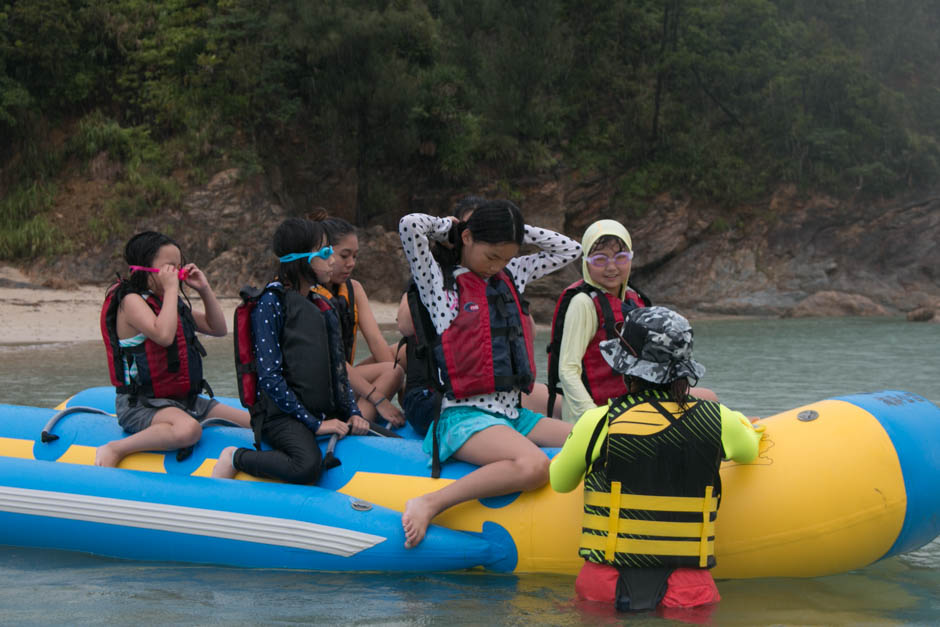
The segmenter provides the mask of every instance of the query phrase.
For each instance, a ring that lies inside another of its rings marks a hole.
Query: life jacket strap
[[[605,550],[605,560],[609,561],[613,561],[619,532],[621,497],[621,482],[615,481],[611,483],[611,488],[609,502],[608,531],[607,540]]]
[[[689,557],[696,557],[700,555],[700,542],[668,540],[652,540],[617,537],[614,550],[618,553],[627,553],[637,555],[647,555]],[[606,551],[609,538],[604,536],[590,533],[582,533],[580,548],[601,551]],[[704,545],[709,554],[714,554],[714,541],[707,541]]]
[[[707,510],[711,514],[717,512],[718,500],[711,495],[711,491],[707,490],[708,498],[698,497],[661,496],[622,494],[620,504],[621,509],[695,513],[699,513]],[[584,504],[601,507],[608,507],[610,503],[609,493],[592,491],[584,491]]]
[[[711,513],[708,508],[708,504],[712,499],[713,486],[706,486],[705,495],[702,501],[702,519],[700,540],[699,567],[706,568],[708,561],[708,556],[707,545],[709,536],[714,537],[714,524],[711,520]]]
[[[698,522],[671,522],[651,520],[642,520],[627,518],[619,518],[617,525],[619,534],[635,536],[647,536],[681,538],[696,539],[705,541],[710,537],[714,537],[714,521],[708,521],[703,524]],[[583,514],[582,525],[583,529],[600,530],[609,530],[612,525],[610,517],[593,514]]]

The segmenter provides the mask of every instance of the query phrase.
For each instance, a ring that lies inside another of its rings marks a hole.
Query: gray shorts
[[[136,404],[132,406],[130,402],[130,395],[117,393],[115,403],[118,422],[125,432],[133,434],[150,427],[154,416],[160,410],[170,407],[175,407],[187,413],[200,423],[208,418],[210,412],[220,402],[201,396],[197,397],[192,408],[187,408],[184,403],[170,399],[159,399],[138,397]]]

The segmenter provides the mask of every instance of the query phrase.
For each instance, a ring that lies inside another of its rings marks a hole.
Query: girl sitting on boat
[[[531,390],[536,376],[531,331],[521,295],[528,283],[573,261],[580,255],[580,245],[561,234],[525,225],[519,208],[507,200],[492,200],[475,209],[466,222],[414,213],[401,219],[398,231],[421,299],[437,333],[432,351],[435,371],[446,390],[439,419],[433,424],[424,440],[424,451],[432,457],[432,474],[439,475],[439,462],[452,457],[481,467],[434,492],[409,500],[402,518],[407,548],[420,544],[433,517],[451,506],[469,500],[538,488],[547,481],[549,460],[539,446],[561,446],[570,430],[570,425],[521,407],[521,392]],[[430,240],[450,244],[452,254],[439,263],[430,252]],[[522,243],[537,245],[542,251],[516,258]]]
[[[148,450],[160,451],[188,448],[201,438],[201,422],[209,418],[221,418],[245,427],[250,426],[248,413],[199,395],[208,386],[203,378],[202,361],[205,351],[196,335],[196,331],[214,336],[225,336],[227,328],[221,307],[204,273],[194,263],[185,263],[179,246],[168,236],[152,231],[135,234],[126,245],[124,255],[130,274],[109,288],[101,313],[101,330],[106,349],[111,380],[117,389],[115,404],[119,424],[130,436],[101,445],[96,451],[95,464],[101,466],[117,466],[122,458],[132,453]],[[204,311],[194,311],[182,289],[183,284],[195,290],[203,302]]]
[[[258,376],[257,400],[252,410],[252,428],[272,450],[227,447],[223,450],[213,471],[215,477],[231,478],[239,471],[292,483],[317,483],[321,470],[321,453],[316,439],[318,435],[366,434],[370,425],[360,414],[347,379],[340,327],[337,317],[327,301],[311,290],[315,285],[330,282],[333,252],[322,223],[291,217],[278,226],[273,239],[273,249],[279,260],[278,279],[268,284],[251,313],[251,325]]]
[[[426,309],[421,303],[415,283],[411,281],[405,294],[401,297],[396,318],[398,328],[405,341],[405,350],[399,361],[405,364],[406,376],[401,403],[409,423],[418,434],[425,436],[431,423],[440,415],[442,393],[438,390],[431,372],[432,361],[425,344],[436,334]],[[557,417],[561,417],[561,406],[556,407],[554,413],[546,412],[549,395],[547,386],[542,383],[535,383],[531,392],[522,392],[522,406],[536,412]],[[465,223],[476,208],[488,202],[485,197],[469,195],[458,200],[454,209],[454,218]],[[437,260],[449,250],[437,242],[431,244],[431,252]],[[530,314],[527,319],[534,333],[534,321]],[[422,326],[420,330],[415,327],[416,315],[418,324]]]
[[[562,394],[562,418],[573,423],[585,412],[627,392],[622,377],[609,368],[600,353],[600,342],[615,336],[615,328],[631,310],[652,305],[649,298],[633,287],[629,282],[634,254],[630,234],[619,221],[604,219],[593,223],[585,230],[582,240],[582,279],[568,286],[559,297],[552,324],[548,364],[549,408],[556,407],[556,394]],[[709,400],[718,400],[714,392],[706,388],[695,387],[692,392],[694,396]]]
[[[375,421],[381,418],[396,426],[403,426],[406,420],[401,411],[390,400],[401,388],[405,374],[403,368],[395,364],[395,347],[387,344],[380,330],[367,296],[360,282],[350,278],[360,249],[355,226],[339,218],[327,218],[324,211],[313,219],[322,221],[334,250],[333,273],[329,283],[315,285],[313,290],[331,303],[340,320],[349,382],[357,396],[358,406],[363,417],[368,420]],[[356,338],[360,330],[372,354],[370,358],[356,364]]]

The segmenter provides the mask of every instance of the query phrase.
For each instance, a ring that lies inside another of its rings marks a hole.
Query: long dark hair
[[[677,403],[680,409],[684,411],[687,409],[687,401],[690,394],[690,385],[687,377],[681,377],[667,383],[658,384],[650,382],[638,377],[628,375],[624,375],[624,381],[630,394],[650,390],[657,391],[665,395],[670,400]]]
[[[336,217],[329,217],[322,220],[322,224],[324,225],[330,244],[335,246],[341,240],[348,235],[357,233],[355,226],[343,219]]]
[[[477,209],[489,202],[485,197],[474,195],[469,195],[459,198],[454,206],[452,214],[462,222],[466,222],[470,214]],[[430,247],[432,255],[439,264],[443,261],[451,261],[450,250],[439,242],[433,241]],[[453,231],[451,237],[455,235],[457,231]]]
[[[454,206],[453,215],[462,221],[466,221],[468,217],[472,212],[490,202],[485,197],[474,195],[468,195],[458,199]]]
[[[182,264],[187,264],[182,254],[182,250],[177,242],[162,233],[151,231],[144,231],[133,236],[125,245],[124,259],[128,266],[135,265],[146,267],[151,267],[154,259],[163,246],[170,245],[177,247],[181,252]],[[131,293],[142,294],[150,289],[149,281],[150,273],[141,271],[131,272],[129,269],[127,278],[118,272],[118,284],[113,289],[112,299],[109,308],[108,315],[112,317],[125,296]],[[180,294],[190,303],[181,289]],[[112,293],[110,287],[107,293]]]
[[[293,253],[306,253],[318,249],[326,238],[326,230],[323,223],[301,218],[286,218],[277,228],[273,237],[272,249],[276,256],[280,257]],[[299,290],[302,283],[318,284],[318,280],[315,273],[307,259],[300,259],[293,261],[279,264],[277,275],[286,288]]]
[[[450,249],[443,249],[438,261],[442,269],[445,289],[452,289],[454,284],[453,270],[460,262],[463,245],[462,234],[465,230],[469,230],[475,242],[494,244],[513,243],[522,246],[524,234],[524,222],[521,211],[511,200],[487,200],[475,208],[468,219],[453,226],[449,234],[449,240],[454,246]]]

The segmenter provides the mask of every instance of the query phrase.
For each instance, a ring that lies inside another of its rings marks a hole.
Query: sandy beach
[[[54,289],[35,284],[17,269],[9,266],[0,266],[0,344],[27,344],[45,342],[89,341],[100,340],[99,317],[106,287],[97,285],[80,285],[72,289]],[[397,311],[397,303],[371,302],[375,315],[380,325],[394,325]],[[239,301],[235,298],[220,299],[230,326],[233,312]],[[199,297],[192,294],[194,308],[200,308]]]

